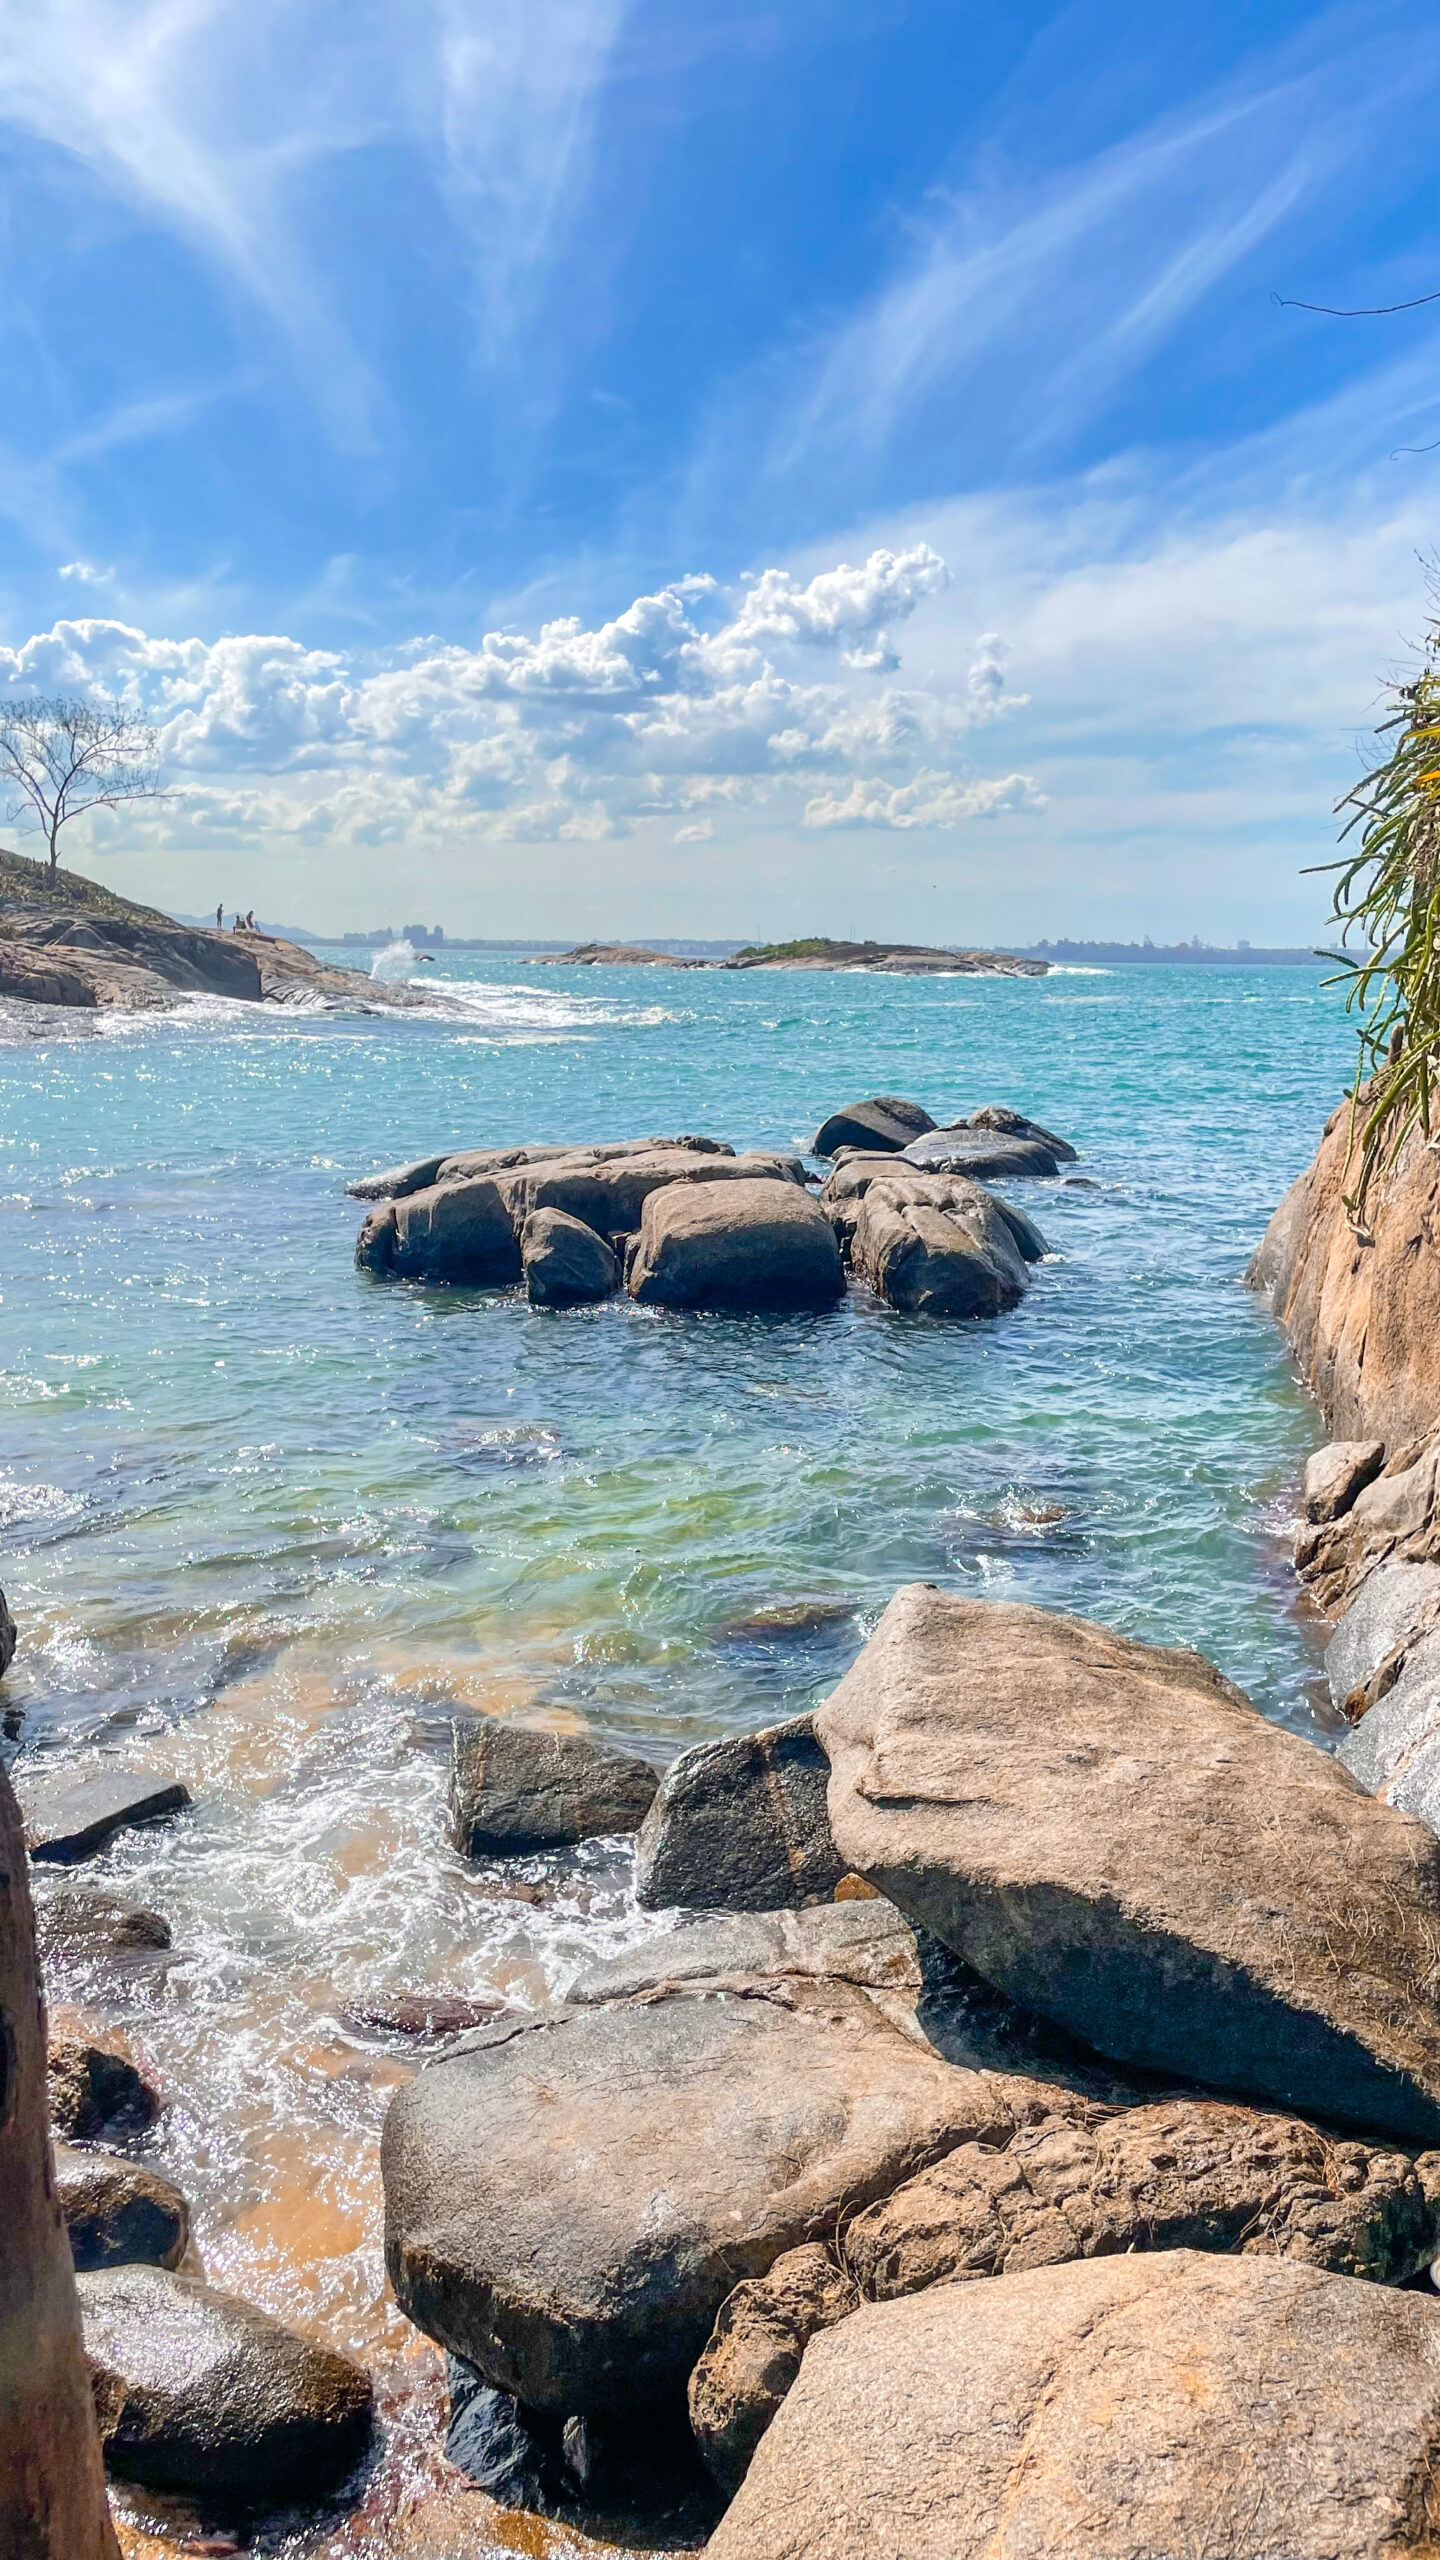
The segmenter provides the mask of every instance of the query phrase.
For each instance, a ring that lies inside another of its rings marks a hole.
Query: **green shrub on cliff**
[[[1440,1046],[1440,630],[1433,629],[1420,672],[1394,690],[1392,711],[1376,732],[1387,751],[1339,806],[1350,811],[1341,840],[1359,830],[1359,849],[1340,862],[1332,909],[1342,926],[1342,944],[1358,936],[1365,956],[1346,962],[1347,1009],[1358,1016],[1360,1055],[1351,1103],[1350,1186],[1345,1199],[1354,1224],[1363,1225],[1371,1186],[1417,1129],[1428,1140],[1434,1131]]]

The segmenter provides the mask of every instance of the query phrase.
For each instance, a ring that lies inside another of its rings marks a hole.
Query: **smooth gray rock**
[[[1036,1608],[978,1602],[917,1584],[899,1592],[852,1669],[816,1714],[816,1731],[833,1764],[827,1806],[839,1855],[997,1987],[1122,2064],[1163,2072],[1422,2145],[1440,2139],[1440,1843],[1422,1824],[1367,1796],[1331,1755],[1272,1724],[1198,1655],[1138,1644],[1087,1622]]]
[[[553,2513],[564,2503],[567,2490],[559,2419],[538,2420],[510,2394],[496,2390],[458,2356],[446,2357],[449,2410],[445,2457],[499,2505],[543,2515]]]
[[[454,1725],[450,1811],[454,1843],[465,1855],[492,1856],[574,1844],[589,1837],[621,1835],[636,1831],[655,1795],[659,1777],[649,1763],[579,1736],[534,1731],[482,1717]]]
[[[1386,1455],[1383,1441],[1365,1441],[1331,1442],[1314,1453],[1308,1461],[1304,1472],[1303,1507],[1307,1521],[1324,1524],[1344,1516],[1360,1492],[1378,1476]]]
[[[97,2151],[81,2151],[57,2142],[53,2150],[56,2189],[77,2272],[88,2272],[125,2263],[148,2263],[170,2269],[180,2266],[189,2244],[190,2219],[187,2201],[173,2182],[145,2164]]]
[[[1348,1698],[1364,1692],[1384,1665],[1432,1623],[1440,1611],[1440,1564],[1398,1562],[1379,1566],[1367,1576],[1326,1648],[1325,1669],[1333,1703],[1343,1709]]]
[[[436,1154],[406,1164],[385,1169],[347,1183],[346,1196],[368,1202],[398,1199],[434,1185],[444,1159],[442,1155]]]
[[[869,1994],[842,1981],[704,1983],[596,2006],[569,2004],[479,2035],[429,2066],[391,2102],[382,2140],[388,2267],[398,2302],[416,2325],[529,2407],[582,2415],[624,2415],[677,2406],[721,2302],[743,2276],[762,2274],[783,2251],[822,2234],[957,2143],[1011,2123],[1009,2080],[947,2066],[888,2020]]]
[[[606,1241],[582,1221],[556,1209],[539,1209],[526,1218],[520,1237],[521,1255],[528,1296],[536,1304],[565,1307],[597,1302],[611,1295],[619,1285],[620,1273],[616,1258]]]
[[[778,1980],[792,1977],[846,1982],[866,1990],[893,1993],[912,2008],[921,1997],[924,1983],[915,1934],[901,1913],[881,1897],[813,1905],[805,1909],[733,1913],[690,1921],[586,1969],[566,1996],[571,2004],[589,2004],[652,1993],[664,1987],[732,1977]]]
[[[360,1227],[355,1248],[356,1267],[381,1277],[457,1286],[503,1286],[520,1279],[520,1251],[508,1206],[494,1178],[479,1177],[465,1182],[442,1182],[370,1209]]]
[[[642,1906],[768,1912],[830,1897],[844,1869],[831,1838],[826,1808],[829,1764],[808,1716],[686,1750],[665,1772],[637,1840],[636,1893]]]
[[[824,1121],[811,1144],[812,1154],[832,1158],[840,1147],[860,1147],[895,1154],[914,1139],[934,1129],[937,1123],[921,1106],[896,1096],[875,1096],[844,1107]]]
[[[369,2376],[350,2359],[298,2336],[243,2302],[183,2275],[133,2264],[78,2277],[85,2344],[107,2465],[112,2472],[158,2490],[245,2509],[316,2500],[353,2467],[369,2437],[373,2394]]]
[[[1008,1106],[990,1103],[975,1110],[953,1125],[1033,1141],[1044,1147],[1061,1161],[1078,1161],[1077,1151],[1072,1144]]]
[[[1421,1636],[1414,1644],[1394,1685],[1366,1712],[1338,1746],[1337,1758],[1367,1791],[1440,1832],[1440,1636],[1439,1632]]]
[[[192,1798],[182,1782],[123,1770],[103,1771],[77,1778],[72,1772],[26,1777],[22,1771],[17,1789],[30,1856],[35,1861],[74,1864],[95,1855],[118,1831],[164,1819],[188,1806]]]
[[[957,1173],[971,1178],[1010,1179],[1055,1176],[1060,1161],[1052,1150],[1035,1140],[962,1127],[937,1131],[907,1145],[900,1160],[920,1170]]]
[[[845,1292],[840,1252],[828,1220],[804,1188],[778,1179],[736,1180],[725,1184],[674,1184],[650,1194],[643,1205],[637,1250],[627,1269],[627,1289],[640,1304],[688,1310],[800,1312],[831,1307]]]

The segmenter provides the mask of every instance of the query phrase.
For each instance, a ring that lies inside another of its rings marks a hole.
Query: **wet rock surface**
[[[959,1174],[975,1179],[1024,1179],[1052,1177],[1058,1173],[1060,1159],[1051,1148],[1034,1139],[967,1127],[938,1130],[907,1145],[901,1159],[918,1170]]]
[[[79,2277],[85,2348],[107,2464],[117,2474],[155,2488],[242,2510],[319,2497],[351,2469],[366,2445],[371,2423],[372,2387],[368,2376],[350,2359],[295,2335],[247,2304],[191,2278],[150,2266],[133,2265]]]
[[[564,2505],[573,2487],[566,2474],[560,2418],[541,2419],[526,2411],[512,2394],[498,2391],[461,2358],[451,2355],[446,2360],[450,2413],[445,2445],[446,2457],[500,2505],[543,2515],[553,2514]]]
[[[168,1818],[188,1806],[192,1798],[183,1782],[142,1773],[102,1770],[89,1775],[22,1773],[19,1793],[29,1853],[34,1860],[73,1865],[98,1853],[118,1831]]]
[[[951,1318],[994,1317],[1018,1304],[1029,1284],[1024,1260],[1002,1207],[976,1183],[937,1183],[913,1176],[908,1181],[879,1180],[867,1186],[849,1230],[850,1265],[890,1304],[906,1312]]]
[[[146,2263],[170,2269],[180,2266],[189,2245],[190,2219],[187,2201],[173,2182],[143,2163],[58,2144],[53,2147],[56,2188],[76,2270],[84,2273],[125,2263]]]
[[[952,2279],[990,2277],[1089,2257],[1178,2248],[1284,2256],[1383,2284],[1403,2284],[1440,2251],[1440,2155],[1424,2155],[1418,2165],[1403,2153],[1327,2136],[1308,2123],[1221,2103],[1178,2096],[1160,2104],[1020,2127],[1004,2150],[964,2145],[852,2221],[843,2237],[843,2261],[865,2296],[884,2299]]]
[[[830,1896],[844,1869],[830,1835],[825,1797],[830,1767],[808,1716],[686,1751],[667,1768],[640,1830],[636,1862],[636,1896],[645,1907],[771,1911]]]
[[[394,1198],[369,1210],[361,1226],[354,1251],[357,1267],[377,1276],[463,1286],[510,1285],[521,1276],[521,1254],[510,1216],[495,1181],[485,1176],[470,1181],[435,1185]]]
[[[161,2095],[119,2039],[78,2012],[59,2008],[51,2017],[47,2064],[47,2077],[51,2120],[57,2134],[72,2142],[121,2140],[150,2128],[162,2111]]]
[[[650,1763],[579,1736],[535,1731],[482,1718],[455,1724],[450,1795],[451,1832],[456,1846],[469,1856],[516,1854],[636,1831],[655,1797],[659,1776]]]
[[[637,1303],[686,1310],[791,1312],[825,1308],[843,1296],[844,1278],[839,1251],[829,1223],[803,1187],[766,1178],[719,1185],[672,1185],[651,1194],[644,1204],[636,1250],[627,1270],[627,1288]]]
[[[584,2415],[627,2415],[678,2403],[722,2300],[742,2276],[763,2274],[783,2251],[820,2235],[962,2140],[1013,2129],[1015,2094],[997,2076],[951,2068],[888,2021],[868,1993],[842,1981],[781,1980],[685,1985],[593,2006],[570,2004],[476,2038],[430,2066],[391,2104],[383,2139],[388,2265],[398,2301],[423,2330],[529,2406]]]
[[[972,1602],[917,1584],[897,1594],[856,1664],[815,1717],[832,1769],[827,1802],[838,1853],[992,1984],[1118,2061],[1425,2144],[1440,2137],[1440,2015],[1436,2012],[1440,1845],[1420,1824],[1365,1796],[1328,1754],[1277,1729],[1197,1655],[1134,1644],[1108,1630],[1037,1609]]]
[[[15,1655],[17,1639],[16,1625],[2,1591],[0,1594],[0,1678],[8,1669]]]
[[[708,2547],[714,2560],[981,2560],[981,2554],[1085,2553],[1088,2560],[1152,2560],[1204,2550],[1259,2560],[1358,2560],[1434,2548],[1428,2483],[1440,2452],[1440,2326],[1431,2302],[1285,2261],[1172,2252],[1091,2261],[974,2284],[946,2284],[905,2300],[868,2306],[812,2340],[795,2384],[755,2454],[743,2486]]]
[[[824,2244],[811,2243],[780,2256],[764,2277],[743,2282],[727,2298],[690,2380],[688,2394],[691,2423],[701,2455],[720,2489],[729,2497],[737,2491],[758,2445],[796,2379],[810,2338],[857,2310],[862,2296]]]

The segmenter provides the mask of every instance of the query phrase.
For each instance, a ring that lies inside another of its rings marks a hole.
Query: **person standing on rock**
[[[216,917],[216,930],[223,930],[223,904],[217,904]]]

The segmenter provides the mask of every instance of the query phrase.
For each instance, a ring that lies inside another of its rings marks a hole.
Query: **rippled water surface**
[[[686,1743],[796,1710],[834,1684],[897,1583],[914,1578],[1086,1612],[1139,1635],[1199,1645],[1269,1713],[1316,1731],[1316,1636],[1296,1606],[1279,1539],[1318,1422],[1240,1276],[1271,1208],[1308,1157],[1347,1072],[1352,1038],[1318,971],[1124,970],[991,982],[536,968],[509,955],[447,960],[446,1019],[289,1016],[202,1002],[177,1015],[65,1026],[0,1046],[0,1529],[22,1648],[3,1695],[23,1766],[105,1756],[184,1777],[195,1808],[171,1828],[122,1840],[84,1872],[166,1911],[179,1960],[101,1999],[152,2061],[173,2100],[157,2148],[196,2200],[205,2259],[221,2281],[372,2355],[407,2336],[382,2297],[375,2134],[408,2049],[356,2020],[368,2002],[424,1986],[534,2000],[597,1946],[643,1931],[615,1850],[473,1872],[443,1845],[446,1717],[466,1708],[615,1737],[661,1760]],[[393,1287],[354,1273],[348,1175],[438,1147],[705,1130],[743,1145],[803,1145],[826,1111],[874,1089],[914,1095],[939,1118],[1003,1099],[1075,1139],[1086,1183],[1018,1186],[1053,1247],[1022,1309],[993,1326],[947,1327],[897,1316],[862,1295],[816,1319],[681,1318],[618,1304],[555,1315],[514,1296]],[[809,1628],[759,1631],[740,1622],[794,1602],[829,1603]]]

